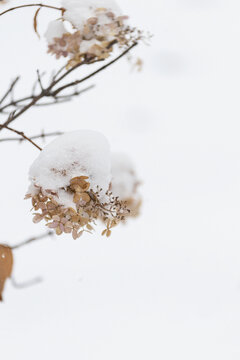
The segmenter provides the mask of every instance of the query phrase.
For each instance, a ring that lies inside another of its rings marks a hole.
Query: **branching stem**
[[[55,235],[50,231],[46,233],[35,237],[32,237],[24,241],[23,242],[13,246],[11,246],[12,251],[13,250],[18,249],[33,242],[43,239],[47,237]]]
[[[21,131],[19,131],[10,127],[6,126],[3,126],[5,128],[8,130],[17,134],[29,142],[34,146],[40,150],[41,152],[42,148],[35,143],[32,139],[28,137]],[[0,124],[0,130],[2,126],[1,126]]]
[[[18,107],[14,112],[10,114],[7,120],[2,124],[0,124],[0,131],[18,118],[24,113],[36,104],[42,99],[46,97],[52,97],[56,99],[57,95],[64,90],[68,88],[74,87],[79,84],[93,77],[110,66],[116,62],[124,56],[138,44],[136,42],[130,46],[114,59],[108,63],[81,79],[64,85],[55,90],[52,89],[61,81],[71,73],[78,68],[86,63],[79,64],[72,68],[68,70],[58,78],[53,78],[51,84],[46,88],[42,88],[42,83],[40,86],[41,90],[39,94],[31,97],[31,101],[19,110],[18,111]],[[4,107],[1,109],[0,110],[4,110]],[[39,83],[39,78],[38,81]]]
[[[58,132],[46,133],[46,135],[43,131],[43,133],[29,137],[29,139],[33,140],[36,139],[45,139],[46,137],[57,136],[64,134],[62,132]],[[16,141],[23,142],[21,141],[26,141],[26,139],[22,137],[9,137],[11,138],[6,138],[0,139],[0,142]]]
[[[17,6],[6,10],[1,13],[0,12],[0,16],[1,16],[7,13],[18,9],[30,7],[38,7],[43,8],[41,7],[48,8],[61,11],[62,12],[66,11],[65,10],[64,8],[61,8],[53,6],[40,3],[36,3],[38,4],[29,4]]]

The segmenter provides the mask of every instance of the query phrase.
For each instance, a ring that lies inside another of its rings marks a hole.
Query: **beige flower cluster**
[[[122,16],[116,15],[113,11],[109,11],[107,8],[101,7],[94,10],[89,18],[85,20],[80,29],[71,24],[73,31],[67,31],[64,25],[64,18],[61,19],[49,24],[49,28],[46,34],[49,43],[48,46],[48,52],[56,56],[56,58],[64,57],[69,59],[68,64],[68,68],[83,63],[89,63],[105,59],[109,57],[113,50],[114,45],[116,44],[120,47],[127,47],[138,41],[142,36],[141,30],[139,31],[126,25],[127,16]],[[54,33],[54,25],[57,30],[55,35]],[[52,36],[48,36],[50,32]]]
[[[94,192],[90,187],[87,176],[80,176],[71,179],[69,186],[63,189],[72,199],[76,209],[59,204],[57,194],[50,190],[45,190],[41,188],[36,188],[35,194],[28,193],[25,198],[27,199],[31,198],[34,211],[35,211],[33,221],[35,223],[45,220],[49,229],[54,229],[57,235],[61,235],[63,233],[71,233],[74,240],[77,239],[85,232],[91,232],[98,219],[103,220],[106,228],[101,234],[109,237],[111,234],[111,229],[120,222],[125,220],[126,215],[128,215],[129,211],[125,202],[119,201],[118,197],[113,197],[111,192],[107,192],[106,195],[107,201],[103,204],[99,199],[101,190]]]
[[[29,169],[29,175],[30,185],[27,192],[26,199],[31,199],[34,213],[33,222],[38,224],[41,220],[46,222],[46,226],[56,231],[57,236],[68,232],[75,239],[79,238],[84,232],[91,232],[98,222],[105,225],[102,235],[110,236],[113,227],[125,221],[130,216],[134,217],[138,214],[141,201],[137,190],[139,184],[133,164],[127,155],[111,153],[110,145],[104,135],[98,132],[90,130],[79,130],[72,132],[66,133],[58,137],[44,147]]]

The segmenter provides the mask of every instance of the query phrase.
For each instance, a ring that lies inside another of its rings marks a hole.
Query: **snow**
[[[114,196],[118,196],[122,200],[126,200],[133,197],[134,193],[135,193],[136,183],[138,183],[138,180],[136,176],[134,167],[133,163],[127,154],[121,153],[112,153],[111,171],[112,175],[111,186],[111,190]]]
[[[52,190],[58,194],[62,204],[68,206],[73,204],[71,199],[65,195],[65,192],[60,190],[69,186],[71,178],[81,176],[88,176],[90,184],[92,190],[96,191],[98,187],[103,189],[102,194],[102,199],[109,186],[111,176],[110,172],[111,168],[110,147],[106,138],[99,132],[88,130],[77,130],[79,131],[70,132],[60,136],[47,145],[41,152],[30,168],[29,175],[31,183],[29,190],[31,194],[34,185],[42,188],[46,190]]]
[[[47,30],[45,34],[45,37],[47,41],[49,44],[53,43],[55,38],[61,38],[63,34],[67,32],[67,31],[64,25],[63,21],[59,20],[54,20],[50,22],[49,22]]]
[[[80,45],[80,52],[83,53],[87,53],[92,46],[100,44],[100,42],[99,41],[95,39],[90,39],[92,40],[83,40]]]
[[[105,8],[108,10],[113,12],[117,16],[121,15],[121,11],[116,2],[112,0],[62,0],[62,6],[67,10],[64,14],[64,19],[68,21],[72,24],[78,29],[81,30],[87,19],[91,18],[96,16],[95,10],[99,8]],[[101,16],[99,24],[109,23],[110,19],[105,16]]]
[[[130,14],[135,24],[154,34],[150,47],[140,46],[135,50],[144,62],[143,73],[129,72],[129,64],[123,59],[85,85],[97,84],[95,88],[74,101],[53,106],[33,108],[12,125],[30,136],[44,132],[71,131],[82,127],[98,130],[107,136],[114,151],[130,154],[143,183],[141,190],[143,197],[142,216],[115,228],[110,239],[87,233],[80,241],[70,240],[68,235],[39,241],[15,251],[14,279],[21,283],[39,276],[43,278],[43,282],[35,286],[18,290],[8,281],[4,296],[5,302],[0,305],[0,334],[1,356],[2,360],[41,360],[45,359],[72,360],[147,360],[239,360],[240,356],[240,167],[240,122],[239,91],[240,73],[239,20],[240,0],[130,0],[121,0],[124,13]],[[43,224],[33,224],[30,214],[30,201],[24,201],[29,166],[40,152],[25,141],[0,143],[1,159],[1,241],[12,245],[44,232]],[[21,74],[19,94],[24,97],[31,89],[37,68],[48,73],[60,66],[53,57],[48,56],[31,30],[30,10],[20,10],[1,17],[0,28],[1,52],[1,80],[2,94],[13,76]],[[72,79],[89,74],[93,66],[85,66]],[[41,28],[46,27],[48,10],[41,13]],[[10,0],[11,6],[19,5],[19,0]],[[9,132],[3,131],[0,137],[9,137]],[[41,139],[35,139],[40,146],[45,146]],[[59,16],[49,11],[49,17]],[[45,138],[47,143],[53,139]]]

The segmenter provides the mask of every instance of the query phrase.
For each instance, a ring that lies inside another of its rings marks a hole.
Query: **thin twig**
[[[56,73],[56,74],[53,75],[52,80],[54,81],[63,70],[65,70],[65,69],[67,65],[66,63],[65,65],[60,68]]]
[[[17,76],[11,84],[9,88],[0,101],[0,104],[4,103],[3,102],[8,96],[12,91],[14,87],[20,78],[18,75],[18,78]]]
[[[23,289],[31,286],[36,285],[42,282],[44,280],[41,277],[37,277],[33,279],[27,281],[23,283],[19,283],[14,279],[16,278],[11,277],[11,281],[13,286],[14,287],[18,289]]]
[[[58,100],[69,98],[76,96],[78,96],[85,92],[90,90],[94,88],[95,86],[96,85],[91,85],[81,90],[77,90],[77,89],[73,92],[69,94],[57,96],[56,99]]]
[[[2,126],[8,130],[17,134],[29,142],[41,151],[42,149],[42,148],[38,146],[35,142],[28,137],[21,131],[19,131],[10,127],[6,126]],[[0,128],[1,130],[1,126],[0,124]]]
[[[53,236],[54,234],[54,233],[50,231],[46,233],[35,237],[30,238],[24,241],[23,242],[13,246],[11,246],[12,251],[13,250],[18,249],[33,242],[43,239],[49,236]]]
[[[55,97],[61,92],[69,87],[73,87],[89,79],[110,66],[116,62],[124,56],[138,44],[136,42],[130,46],[118,56],[114,59],[97,70],[85,77],[79,80],[66,84],[55,90],[52,90],[56,85],[73,71],[85,63],[79,64],[65,72],[65,73],[58,78],[52,81],[52,82],[47,88],[42,90],[39,94],[33,97],[30,102],[18,111],[16,110],[14,114],[10,114],[8,118],[0,127],[0,131],[5,127],[15,120],[38,102],[45,97]]]
[[[47,5],[39,3],[37,4],[29,4],[17,6],[6,10],[1,13],[0,12],[0,16],[1,16],[11,11],[13,11],[17,9],[29,7],[41,7],[39,8],[43,7],[57,10],[64,12],[65,10],[64,8],[54,7],[56,6]]]
[[[96,85],[91,85],[81,90],[76,90],[73,92],[65,95],[57,96],[52,96],[54,100],[55,101],[50,102],[38,103],[33,106],[44,106],[57,104],[66,102],[70,101],[73,97],[78,96],[87,91],[93,88]],[[31,100],[35,98],[35,95],[30,95],[32,96],[25,97],[17,100],[13,100],[10,102],[1,107],[0,108],[0,113],[4,113],[4,110],[10,107],[22,108],[26,105],[18,105],[21,103],[27,100]],[[47,96],[50,97],[51,97],[51,95]]]
[[[39,70],[37,70],[37,77],[39,85],[42,91],[44,90],[42,83],[41,76]]]
[[[6,109],[9,107],[13,107],[17,105],[17,104],[25,101],[30,100],[34,98],[34,95],[30,95],[32,96],[28,96],[17,100],[13,100],[0,108],[0,113],[1,113]]]
[[[41,134],[29,137],[29,139],[34,140],[34,139],[38,139],[42,138],[43,139],[47,137],[56,136],[62,135],[64,133],[62,132],[57,132],[47,133],[45,134],[44,132]],[[14,137],[12,138],[6,138],[0,139],[0,142],[17,141],[21,142],[26,141],[26,139],[21,137],[20,138],[16,138]]]
[[[101,67],[92,73],[83,78],[79,80],[74,81],[61,87],[53,92],[53,96],[55,96],[60,92],[70,87],[75,86],[89,79],[94,76],[100,72],[104,70],[116,62],[124,56],[138,44],[136,43],[135,43],[128,48],[122,53],[117,57],[110,62]]]

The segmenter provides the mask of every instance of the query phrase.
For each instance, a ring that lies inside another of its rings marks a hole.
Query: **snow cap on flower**
[[[125,200],[133,196],[135,192],[136,188],[136,184],[138,184],[138,182],[135,171],[133,162],[131,160],[126,154],[122,153],[112,153],[111,168],[112,177],[111,182],[111,190],[114,196],[118,196],[122,199]]]
[[[53,41],[57,38],[61,38],[65,32],[66,34],[67,32],[67,31],[64,25],[63,21],[59,20],[52,20],[48,25],[48,27],[45,33],[45,37],[48,43],[51,44],[55,42]]]
[[[99,133],[94,131],[83,130],[73,132],[60,136],[44,148],[37,159],[34,162],[30,169],[29,175],[31,183],[25,199],[32,199],[32,205],[35,212],[33,219],[34,224],[45,219],[47,228],[54,229],[57,235],[64,233],[71,233],[74,239],[79,238],[85,231],[91,232],[97,220],[102,220],[107,228],[102,233],[102,235],[111,236],[111,229],[119,223],[125,220],[125,216],[129,214],[129,210],[126,207],[125,203],[120,201],[118,197],[114,197],[110,191],[111,169],[111,162],[109,145],[104,136]]]
[[[96,13],[99,13],[99,22],[101,25],[110,23],[110,18],[106,16],[106,13],[114,13],[115,16],[121,16],[121,11],[117,4],[115,0],[62,0],[62,5],[66,10],[64,14],[64,19],[70,22],[76,29],[81,30],[88,19],[92,19],[96,17]]]
[[[73,67],[80,64],[90,64],[94,62],[104,60],[112,54],[115,46],[119,48],[128,48],[142,38],[142,32],[127,25],[126,21],[129,17],[122,15],[115,1],[111,0],[62,0],[63,10],[62,17],[59,21],[65,22],[69,30],[65,31],[63,25],[53,23],[50,27],[47,33],[48,43],[48,53],[55,55],[57,59],[61,57],[68,58],[67,68]]]
[[[110,181],[110,170],[111,166],[110,155],[110,147],[106,138],[99,132],[88,130],[80,130],[67,133],[58,137],[45,147],[31,166],[29,173],[30,180],[33,185],[56,192],[68,186],[72,178],[80,176],[87,176],[91,185],[92,190],[96,191],[97,187],[102,188],[104,193],[108,190]]]

